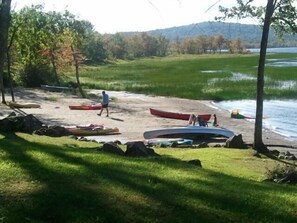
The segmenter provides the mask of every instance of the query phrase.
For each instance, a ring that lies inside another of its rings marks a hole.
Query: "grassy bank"
[[[254,157],[251,150],[244,150],[216,148],[202,149],[155,149],[162,156],[155,158],[129,158],[103,153],[97,150],[99,144],[87,142],[81,142],[66,138],[54,138],[23,134],[0,135],[0,222],[7,222],[154,222],[295,222],[297,206],[296,186],[282,185],[261,182],[266,169],[274,166],[276,161],[264,157],[258,158]],[[201,159],[203,168],[199,168],[184,162],[191,159]]]
[[[258,59],[258,55],[227,55],[199,55],[192,56],[188,55],[160,58],[154,58],[120,62],[103,66],[89,66],[81,68],[81,82],[87,87],[92,88],[112,90],[124,90],[139,93],[168,96],[174,96],[183,98],[196,99],[224,100],[231,99],[254,99],[256,96],[256,79]],[[265,75],[266,77],[265,94],[267,99],[276,98],[297,98],[297,87],[290,87],[290,82],[296,83],[297,79],[297,67],[279,67],[267,66]],[[282,61],[291,60],[296,57],[296,54],[280,54],[269,54],[267,57],[267,64],[272,63],[276,60]]]

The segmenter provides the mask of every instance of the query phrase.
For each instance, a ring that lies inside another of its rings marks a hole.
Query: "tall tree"
[[[86,38],[83,44],[83,53],[86,55],[87,59],[93,63],[100,63],[104,62],[107,58],[107,53],[103,40],[102,36],[98,32],[94,32]]]
[[[238,38],[234,39],[234,40],[230,42],[229,47],[229,52],[232,53],[236,53],[240,54],[244,53],[245,49],[244,45],[240,38]]]
[[[6,103],[5,100],[5,95],[3,78],[4,72],[4,64],[6,56],[7,51],[8,37],[8,32],[10,21],[10,16],[11,0],[1,0],[0,3],[0,85],[2,96],[2,103]]]
[[[17,15],[16,13],[11,12],[11,18],[8,35],[8,39],[7,54],[6,52],[7,58],[7,70],[9,81],[10,90],[11,96],[12,101],[15,102],[15,100],[13,88],[12,68],[11,49],[13,48],[13,44],[16,34],[16,32],[18,28],[21,24],[17,22],[18,20],[16,19]]]
[[[265,8],[263,7],[258,7],[251,5],[255,0],[237,0],[238,7],[226,8],[220,6],[220,11],[224,13],[224,16],[220,18],[231,18],[236,16],[239,18],[243,18],[250,17],[257,18],[262,22],[263,26],[260,50],[260,55],[258,65],[257,92],[255,131],[254,132],[254,142],[253,146],[257,151],[262,152],[267,152],[268,150],[266,146],[264,145],[262,135],[262,123],[263,111],[264,89],[264,80],[265,62],[269,31],[271,25],[279,36],[281,36],[285,33],[297,33],[297,26],[295,22],[297,18],[297,13],[296,9],[293,4],[295,0],[267,0],[267,4]],[[265,17],[262,16],[265,14]]]
[[[63,44],[62,43],[62,39],[63,33],[66,28],[67,24],[66,19],[64,15],[58,12],[49,12],[45,14],[45,19],[46,21],[42,30],[43,38],[40,39],[42,43],[42,50],[49,60],[52,65],[55,81],[58,86],[60,86],[61,85],[57,70],[58,56],[60,49]]]
[[[215,42],[214,45],[218,47],[217,48],[219,51],[221,53],[223,46],[225,43],[225,39],[223,37],[221,33],[219,33],[216,37],[215,35],[214,42]]]
[[[156,56],[157,52],[157,46],[158,42],[156,38],[152,36],[151,36],[147,33],[146,32],[142,32],[140,35],[142,42],[143,47],[145,52],[145,56]]]
[[[13,22],[13,27],[16,25],[14,45],[14,50],[20,61],[22,66],[20,70],[20,80],[22,80],[24,86],[37,87],[43,82],[48,82],[51,71],[48,60],[44,55],[44,43],[48,39],[49,35],[47,35],[48,31],[47,26],[47,14],[43,12],[43,6],[41,5],[30,6],[32,7],[25,7],[19,11],[17,16],[13,17],[14,21]]]
[[[67,18],[68,28],[64,30],[66,31],[64,33],[65,43],[67,43],[71,50],[70,51],[71,54],[73,59],[72,62],[74,62],[75,66],[75,72],[76,76],[77,86],[82,96],[83,97],[87,97],[86,96],[81,86],[79,72],[79,64],[86,59],[85,58],[85,57],[83,53],[82,54],[83,41],[86,37],[87,36],[91,34],[92,32],[93,27],[92,27],[91,23],[90,23],[86,21],[79,21],[75,19],[75,16],[68,12],[68,16]]]
[[[114,58],[119,59],[124,59],[126,54],[126,45],[127,45],[124,38],[123,37],[120,33],[115,33],[117,34],[112,35],[109,40],[109,44],[108,45],[111,50],[111,53]]]
[[[157,56],[166,56],[168,52],[168,50],[169,40],[165,38],[167,37],[161,35],[157,37],[158,44],[157,47]]]

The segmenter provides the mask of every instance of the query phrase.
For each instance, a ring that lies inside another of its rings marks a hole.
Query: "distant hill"
[[[261,39],[262,32],[261,27],[256,25],[235,23],[213,22],[204,22],[182,26],[147,31],[147,33],[156,36],[162,35],[173,42],[177,37],[181,40],[187,37],[192,38],[201,35],[211,36],[215,36],[221,33],[225,39],[231,40],[239,38],[243,41],[248,45],[258,47],[260,43]],[[269,46],[297,46],[297,37],[293,35],[286,35],[283,41],[278,39],[275,35],[273,30],[271,28],[269,39]],[[135,34],[135,32],[124,33],[127,34]]]

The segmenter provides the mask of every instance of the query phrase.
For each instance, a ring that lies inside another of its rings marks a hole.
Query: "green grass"
[[[46,100],[53,102],[57,102],[58,98],[57,100],[57,97],[51,96],[49,97],[45,97],[45,101]]]
[[[17,133],[17,134],[0,135],[0,222],[149,222],[277,222],[295,222],[297,215],[297,194],[296,186],[274,184],[261,182],[266,169],[274,166],[277,162],[263,156],[259,158],[252,156],[253,150],[243,150],[218,148],[196,149],[155,149],[162,157],[148,158],[132,158],[122,157],[101,152],[97,150],[99,144],[88,142],[81,142],[68,138],[55,138]],[[201,159],[203,169],[184,162],[191,159]]]
[[[82,67],[80,72],[81,82],[85,88],[115,90],[122,90],[153,95],[172,96],[184,98],[195,99],[223,100],[234,99],[255,99],[256,95],[256,82],[258,59],[258,55],[253,54],[249,55],[233,55],[224,54],[220,55],[185,55],[160,58],[149,58],[131,61],[121,61],[117,63],[102,66],[92,67],[88,66]],[[297,88],[286,89],[280,88],[280,81],[297,81],[297,67],[272,67],[267,66],[265,72],[266,81],[265,90],[265,98],[269,99],[276,98],[297,98]],[[290,60],[296,58],[296,54],[268,54],[267,59],[281,59]],[[254,80],[231,80],[232,73],[240,73],[250,77],[254,77]],[[270,60],[266,63],[272,63]],[[74,78],[72,73],[70,77]]]

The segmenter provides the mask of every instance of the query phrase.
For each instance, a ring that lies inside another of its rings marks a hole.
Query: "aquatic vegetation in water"
[[[232,73],[232,76],[229,78],[212,78],[208,80],[208,84],[213,84],[220,81],[225,80],[234,81],[251,80],[256,80],[256,77],[248,75],[249,74],[237,73]]]
[[[205,71],[201,71],[201,73],[206,73],[207,75],[207,73],[211,74],[216,73],[222,73],[225,71],[221,70],[203,70]]]
[[[209,94],[213,94],[223,91],[223,89],[222,88],[218,88],[206,87],[207,88],[203,88],[202,91],[204,93]]]
[[[286,89],[293,89],[297,88],[297,81],[291,80],[283,80],[285,81],[279,80],[274,80],[268,77],[265,77],[265,88],[270,89],[277,89],[281,90]],[[234,82],[241,81],[249,80],[250,81],[257,80],[257,77],[248,75],[249,74],[237,73],[232,73],[232,77],[228,78],[212,78],[208,80],[208,85],[212,86],[221,81],[226,81],[226,80]],[[205,93],[210,93],[207,91],[202,91]],[[219,90],[216,90],[215,92],[219,92]],[[214,91],[213,92],[211,93],[214,93]]]
[[[295,81],[272,81],[272,83],[270,83],[267,87],[267,88],[272,89],[293,89],[297,88],[297,82]]]

